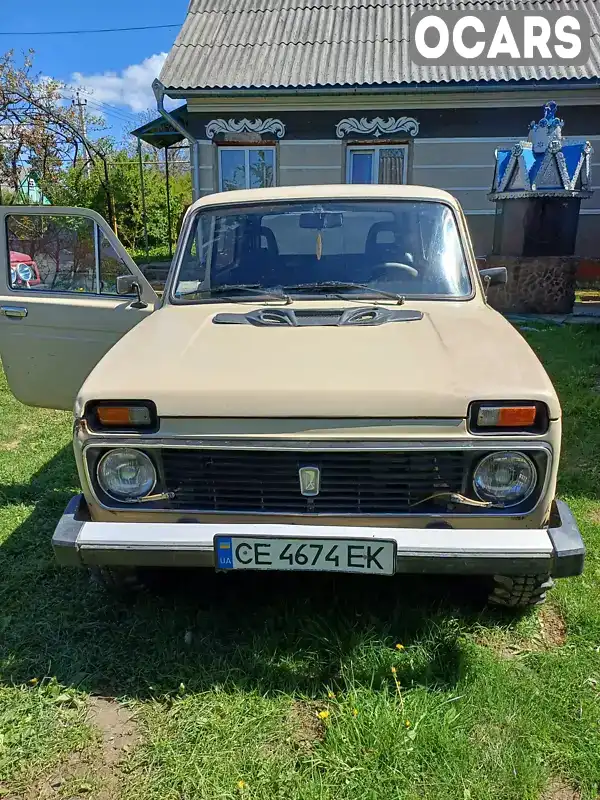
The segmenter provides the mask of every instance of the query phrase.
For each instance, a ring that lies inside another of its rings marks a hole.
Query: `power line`
[[[92,108],[92,110],[115,118],[128,125],[136,125],[135,117],[126,115],[126,112],[122,114],[118,111],[113,109],[113,107],[107,105],[93,100],[89,98],[86,98],[88,103]]]
[[[97,107],[106,113],[112,113],[107,109],[111,109],[114,114],[130,118],[127,121],[137,121],[137,116],[131,112],[107,102],[96,99],[92,90],[85,88],[85,86],[78,86],[76,87],[71,87],[71,91],[81,92],[83,94],[87,96],[87,102]]]
[[[135,114],[112,104],[102,101],[96,100],[93,96],[90,96],[86,90],[81,88],[78,90],[89,96],[88,97],[88,102],[92,103],[93,105],[98,106],[104,109],[110,109],[115,112],[121,115],[124,115],[135,121],[137,118]]]
[[[105,29],[90,29],[70,30],[48,31],[11,31],[13,32],[0,31],[0,35],[19,36],[17,35],[30,36],[69,35],[76,34],[96,34],[101,33],[124,32],[152,30],[181,27],[181,23],[168,24],[117,28]]]

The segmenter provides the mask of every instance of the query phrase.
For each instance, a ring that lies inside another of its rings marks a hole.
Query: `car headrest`
[[[374,223],[371,227],[366,238],[365,250],[368,252],[375,249],[379,246],[389,246],[390,242],[377,242],[380,233],[384,232],[393,233],[393,240],[392,244],[396,242],[397,230],[392,222],[383,221],[383,222]]]

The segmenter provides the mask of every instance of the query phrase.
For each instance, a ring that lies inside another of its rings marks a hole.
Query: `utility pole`
[[[79,90],[76,93],[76,99],[72,99],[72,106],[78,109],[79,122],[80,126],[80,131],[85,142],[87,138],[85,110],[87,103],[86,99],[81,99]],[[89,160],[87,157],[84,169],[86,177],[90,178],[90,165]]]

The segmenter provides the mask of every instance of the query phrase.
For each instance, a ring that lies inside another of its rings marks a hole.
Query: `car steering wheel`
[[[419,276],[418,270],[411,266],[402,262],[388,261],[377,264],[374,268],[375,270],[396,269],[401,269],[409,273],[413,277],[415,278]]]

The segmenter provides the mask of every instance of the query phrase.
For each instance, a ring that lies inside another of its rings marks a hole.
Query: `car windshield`
[[[172,301],[181,303],[216,302],[228,297],[235,300],[282,299],[289,303],[298,297],[320,299],[330,297],[386,299],[402,301],[405,296],[444,299],[465,297],[471,294],[471,283],[453,211],[445,203],[424,201],[327,201],[272,203],[214,208],[197,212],[190,229],[172,292]]]

